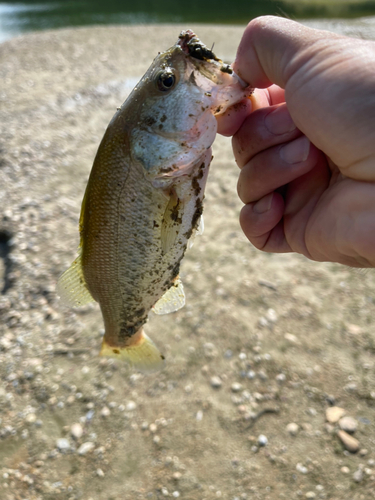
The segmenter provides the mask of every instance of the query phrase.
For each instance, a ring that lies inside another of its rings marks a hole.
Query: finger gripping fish
[[[192,31],[188,30],[181,33],[175,46],[157,56],[148,70],[112,119],[104,135],[95,158],[82,204],[79,227],[80,235],[79,254],[71,266],[58,280],[58,293],[68,304],[77,307],[94,300],[99,302],[106,328],[100,354],[126,360],[139,369],[151,371],[160,368],[164,358],[142,329],[152,308],[158,315],[173,312],[184,305],[185,299],[182,285],[179,279],[179,267],[192,234],[199,229],[205,185],[212,156],[211,151],[217,128],[215,114],[222,112],[251,93],[229,67],[220,60],[197,37]]]

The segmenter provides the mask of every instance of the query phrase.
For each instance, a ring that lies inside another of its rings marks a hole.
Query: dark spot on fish
[[[189,77],[189,82],[194,85],[197,86],[197,83],[195,78],[194,71],[192,71]]]
[[[197,198],[195,206],[195,211],[192,220],[192,228],[194,228],[196,227],[200,217],[202,215],[203,209],[202,201],[198,198]]]
[[[113,349],[113,353],[118,354],[120,354],[120,351],[117,349]]]
[[[216,109],[214,113],[219,113],[221,111],[222,107],[220,104]]]
[[[173,166],[169,166],[171,167],[164,167],[160,169],[160,172],[165,173],[166,173],[170,172],[174,170]]]
[[[173,280],[178,276],[180,268],[180,262],[177,262],[174,266],[172,270],[172,272]]]
[[[194,114],[190,114],[187,116],[191,117],[196,116]]]
[[[220,69],[222,72],[230,74],[230,75],[233,74],[233,70],[230,66],[229,64],[223,64],[221,68]]]
[[[182,223],[182,219],[180,215],[179,217],[179,209],[180,201],[178,198],[177,203],[172,209],[170,216],[173,221],[180,224]]]
[[[159,124],[159,128],[158,126],[159,130],[162,130],[163,129],[163,125],[161,124]]]
[[[153,221],[153,228],[155,228],[159,227],[159,224],[155,221]]]
[[[163,123],[167,120],[167,116],[164,114],[161,118],[160,122],[161,121]]]
[[[164,360],[165,360],[165,356],[162,354],[160,354],[161,359]]]
[[[199,172],[196,177],[197,179],[201,179],[203,177],[204,173],[205,164],[204,162],[200,165],[199,170]]]
[[[151,116],[149,116],[144,119],[144,123],[148,126],[151,126],[155,124],[156,122],[155,118]]]
[[[199,184],[197,177],[194,177],[192,183],[192,188],[193,186],[195,196],[198,196],[201,190],[201,186]]]

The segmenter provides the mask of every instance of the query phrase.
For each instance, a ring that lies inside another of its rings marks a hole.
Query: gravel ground
[[[103,329],[97,305],[74,310],[64,307],[55,295],[56,280],[74,258],[78,242],[79,207],[95,151],[109,120],[158,51],[171,46],[183,25],[141,27],[98,27],[31,34],[0,45],[0,466],[0,500],[122,500],[176,498],[191,500],[299,499],[364,500],[375,498],[375,336],[374,329],[375,295],[374,271],[356,271],[339,265],[312,263],[297,255],[269,255],[256,251],[242,235],[238,222],[240,203],[235,195],[237,174],[228,139],[217,138],[205,204],[205,232],[186,256],[181,272],[188,304],[179,312],[163,317],[151,316],[146,330],[166,354],[166,369],[148,376],[133,372],[125,365],[98,357]],[[233,59],[243,28],[192,26],[208,46],[215,41],[215,52],[228,62]],[[374,37],[374,21],[369,19],[347,24],[332,22],[319,25],[358,36]]]

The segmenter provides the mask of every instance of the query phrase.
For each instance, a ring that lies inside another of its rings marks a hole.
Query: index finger
[[[280,104],[285,102],[285,94],[283,89],[275,85],[273,85],[267,89],[255,89],[250,98],[245,99],[229,108],[223,113],[216,116],[218,125],[217,132],[222,135],[227,136],[233,136],[239,129],[249,114],[258,109],[274,105]]]

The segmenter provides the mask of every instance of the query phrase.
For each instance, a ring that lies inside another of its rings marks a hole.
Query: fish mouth
[[[204,61],[213,63],[215,62],[219,66],[221,71],[232,75],[233,71],[229,64],[225,63],[215,55],[213,51],[203,44],[197,36],[193,31],[188,29],[180,33],[179,38],[177,44],[182,50],[185,54],[191,57],[200,61]]]

